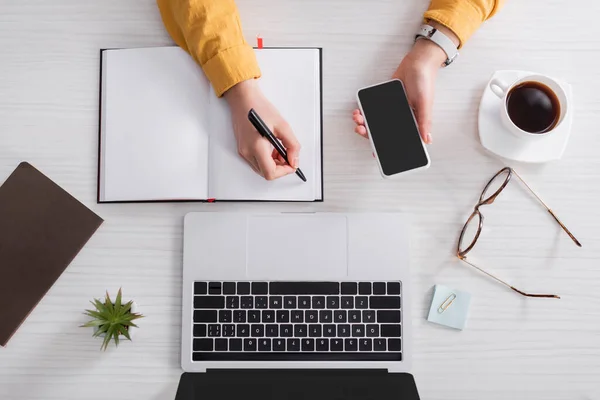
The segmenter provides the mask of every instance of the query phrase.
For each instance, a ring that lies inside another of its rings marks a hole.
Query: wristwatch
[[[429,25],[425,24],[421,26],[419,31],[415,37],[415,42],[420,39],[426,39],[431,41],[438,45],[446,54],[447,58],[443,65],[448,66],[458,57],[459,53],[454,43],[444,33]]]

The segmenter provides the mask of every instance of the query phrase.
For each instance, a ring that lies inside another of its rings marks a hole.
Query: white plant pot
[[[130,308],[131,313],[137,313],[138,309],[137,303],[135,301],[132,303],[131,310]],[[134,327],[130,327],[129,332],[132,341],[135,335],[135,331],[138,329]],[[104,338],[107,334],[103,333],[98,336],[99,337]],[[98,331],[99,327],[94,327],[94,333]],[[119,339],[120,337],[126,340],[128,340],[121,335],[120,335]]]

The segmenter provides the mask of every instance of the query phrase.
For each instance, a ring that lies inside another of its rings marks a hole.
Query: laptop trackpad
[[[258,280],[338,280],[347,276],[347,221],[345,216],[327,214],[323,215],[284,215],[254,216],[248,218],[247,245],[247,278]]]

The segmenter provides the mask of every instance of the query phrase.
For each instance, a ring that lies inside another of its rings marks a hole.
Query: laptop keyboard
[[[200,281],[194,283],[192,361],[236,360],[325,361],[402,361],[401,286],[399,281],[379,282],[232,282]]]

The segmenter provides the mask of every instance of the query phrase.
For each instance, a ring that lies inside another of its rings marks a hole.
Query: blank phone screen
[[[417,168],[424,167],[429,163],[401,81],[395,80],[375,86],[363,89],[358,92],[358,97],[365,117],[369,132],[371,136],[384,174],[391,175]]]

